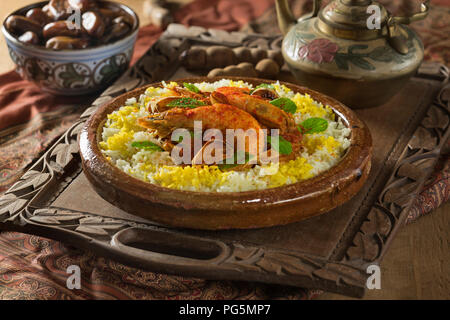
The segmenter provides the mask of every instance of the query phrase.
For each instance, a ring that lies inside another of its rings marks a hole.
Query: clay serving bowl
[[[201,229],[257,228],[291,223],[326,212],[348,201],[360,190],[368,176],[371,165],[372,142],[370,132],[364,123],[358,119],[354,112],[336,100],[309,89],[288,83],[283,83],[295,92],[308,93],[313,99],[331,107],[335,113],[351,131],[351,145],[340,162],[330,169],[313,178],[293,184],[270,189],[242,192],[215,193],[211,192],[196,192],[175,190],[144,182],[126,174],[107,161],[101,152],[98,144],[101,139],[102,128],[108,114],[121,107],[129,97],[139,97],[147,87],[137,89],[120,96],[100,107],[87,121],[80,135],[80,150],[84,172],[91,184],[101,197],[118,207],[130,213],[167,226]],[[179,80],[178,82],[189,82],[216,81],[225,77],[212,78],[200,77]],[[263,79],[226,77],[236,80],[241,79],[254,85],[271,82]],[[148,86],[161,86],[160,82]]]

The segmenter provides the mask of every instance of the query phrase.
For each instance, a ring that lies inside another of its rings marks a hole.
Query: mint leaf
[[[199,93],[200,91],[194,84],[188,83],[183,83],[183,86],[187,89],[195,93]]]
[[[292,145],[289,141],[285,140],[282,136],[279,136],[279,139],[278,144],[274,142],[273,144],[272,142],[272,138],[271,136],[267,136],[267,139],[270,144],[272,147],[274,149],[281,154],[286,155],[288,155],[292,153]]]
[[[201,106],[205,106],[206,104],[201,101],[198,100],[193,98],[184,97],[182,98],[173,100],[166,105],[169,107],[176,107],[195,108]]]
[[[135,141],[137,142],[132,142],[131,146],[137,148],[152,151],[164,151],[161,147],[154,143],[149,141]]]
[[[281,97],[274,100],[270,101],[271,104],[276,106],[280,108],[286,112],[294,114],[296,112],[297,108],[296,104],[290,99],[289,98]]]
[[[313,117],[306,120],[302,122],[300,126],[298,128],[301,133],[306,134],[319,133],[325,131],[328,127],[328,121],[322,118]]]

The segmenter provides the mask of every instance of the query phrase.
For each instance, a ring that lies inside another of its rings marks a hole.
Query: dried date
[[[41,26],[36,22],[26,17],[17,15],[12,15],[6,20],[5,25],[8,31],[12,33],[17,35],[21,35],[27,31],[31,31],[39,35],[41,34]]]
[[[83,49],[88,47],[89,43],[90,42],[86,39],[80,38],[75,38],[64,36],[57,36],[50,39],[46,42],[46,48],[57,50],[72,49]]]
[[[98,38],[102,37],[105,31],[105,24],[102,18],[98,13],[90,11],[86,12],[82,15],[82,25],[84,29],[91,37]]]
[[[47,14],[51,17],[53,21],[56,21],[68,18],[71,14],[73,10],[72,9],[67,0],[50,0],[48,6],[48,10]]]
[[[61,36],[76,37],[80,35],[80,29],[74,23],[67,21],[55,21],[57,22],[52,22],[44,26],[43,30],[43,34],[44,38],[48,39],[57,36]]]
[[[24,43],[35,45],[37,45],[40,43],[40,39],[38,35],[35,33],[31,31],[28,31],[26,32],[18,38],[18,40]]]
[[[26,17],[36,22],[41,26],[43,26],[50,22],[50,20],[46,13],[40,8],[34,8],[29,10],[28,10],[26,14]]]

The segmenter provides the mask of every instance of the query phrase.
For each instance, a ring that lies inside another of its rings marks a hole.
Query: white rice
[[[103,153],[110,162],[125,172],[141,180],[171,188],[194,191],[219,192],[232,192],[264,189],[292,183],[313,177],[327,170],[338,163],[350,145],[350,138],[351,130],[344,125],[340,119],[334,120],[335,116],[329,107],[324,106],[305,95],[299,95],[282,86],[277,82],[272,83],[279,96],[289,98],[296,102],[298,111],[294,116],[297,125],[319,113],[328,121],[328,128],[323,132],[304,135],[304,142],[305,146],[300,156],[294,161],[283,164],[257,165],[245,171],[227,171],[222,173],[215,167],[208,168],[213,172],[203,171],[198,171],[196,167],[181,168],[174,165],[168,152],[148,151],[135,148],[131,146],[132,142],[143,141],[159,142],[154,134],[147,131],[137,125],[136,119],[149,115],[148,107],[153,98],[163,95],[169,95],[170,91],[166,88],[150,88],[138,98],[131,98],[126,101],[125,105],[110,115],[104,126],[100,146]],[[194,84],[202,91],[211,91],[224,86],[235,86],[253,89],[251,84],[224,79],[213,83],[204,82]],[[164,87],[172,84],[163,82]]]

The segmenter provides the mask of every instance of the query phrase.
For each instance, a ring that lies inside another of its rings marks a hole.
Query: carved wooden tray
[[[372,168],[366,184],[352,200],[326,214],[288,225],[262,229],[218,231],[200,231],[168,228],[124,212],[105,201],[94,192],[81,170],[77,139],[86,120],[98,106],[127,91],[158,80],[194,76],[181,67],[178,58],[181,52],[193,45],[223,44],[231,47],[244,46],[266,49],[280,49],[281,38],[205,29],[197,27],[187,28],[180,25],[172,25],[136,65],[101,95],[81,117],[0,199],[0,228],[35,234],[62,241],[112,258],[126,264],[158,272],[213,279],[224,279],[265,282],[321,289],[358,297],[364,294],[368,265],[379,263],[399,228],[403,223],[414,198],[423,185],[431,171],[449,134],[450,104],[450,88],[447,84],[449,70],[442,66],[425,64],[404,89],[388,103],[376,108],[357,111],[358,116],[365,122],[371,131],[373,142]]]

